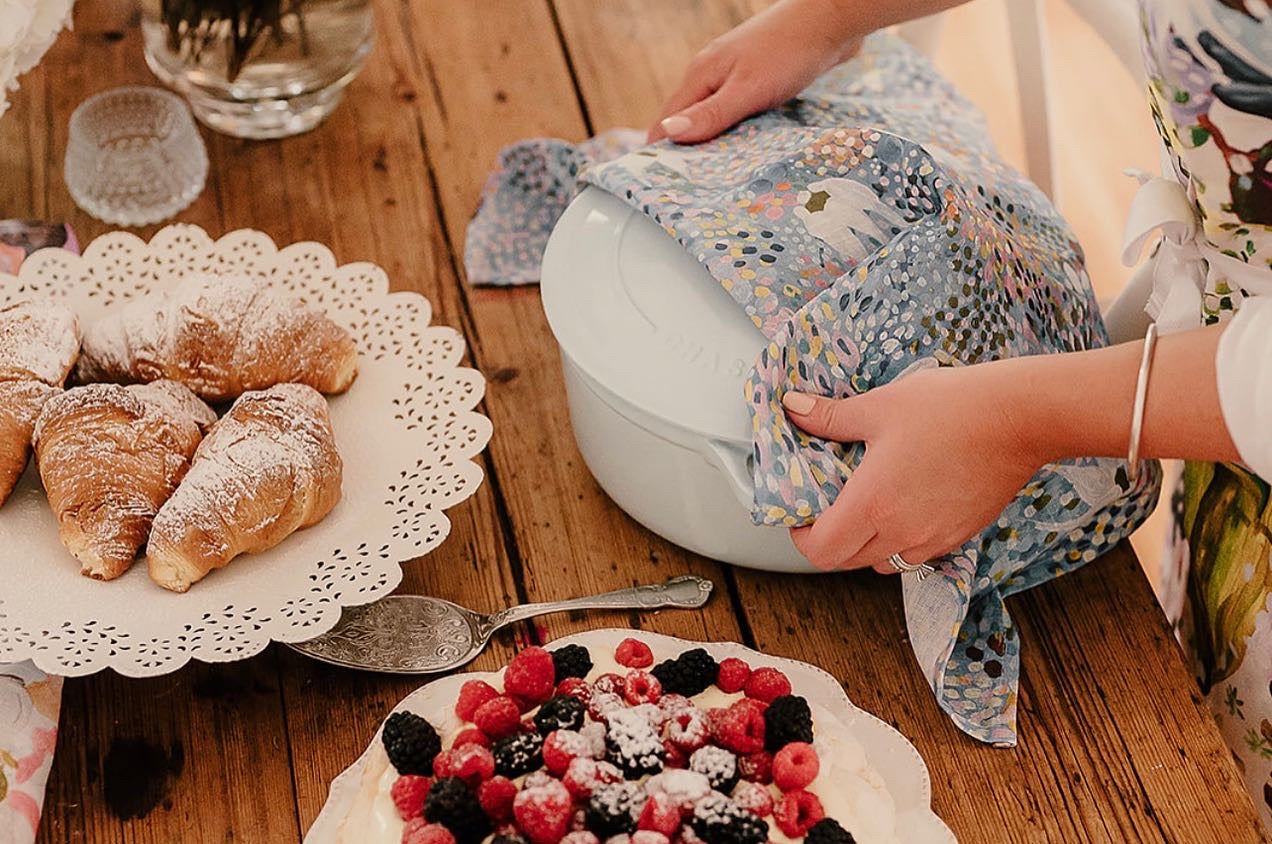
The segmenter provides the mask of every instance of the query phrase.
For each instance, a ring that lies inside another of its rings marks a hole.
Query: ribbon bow
[[[1206,239],[1195,205],[1184,186],[1172,179],[1150,176],[1142,171],[1129,170],[1127,174],[1139,179],[1141,186],[1131,204],[1124,233],[1121,258],[1125,266],[1134,266],[1151,236],[1160,235],[1145,271],[1151,274],[1151,290],[1144,310],[1157,322],[1159,333],[1166,334],[1197,326],[1202,314],[1202,296],[1206,289],[1215,289],[1218,281],[1226,281],[1231,288],[1260,293],[1272,292],[1272,285],[1261,270],[1219,250]]]

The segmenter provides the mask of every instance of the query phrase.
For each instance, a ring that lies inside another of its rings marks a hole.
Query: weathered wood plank
[[[474,348],[478,362],[490,380],[487,403],[496,431],[489,450],[518,551],[525,590],[533,599],[550,599],[658,580],[688,570],[711,578],[724,587],[719,565],[687,554],[637,526],[605,497],[584,466],[570,432],[556,347],[535,289],[469,289],[464,290],[475,330]],[[500,146],[526,137],[551,136],[580,140],[587,131],[548,4],[507,0],[482,3],[480,15],[457,3],[417,0],[409,5],[422,76],[429,81],[417,104],[450,240],[457,250]],[[738,630],[727,596],[721,595],[702,613],[546,619],[544,636],[608,624],[637,624],[693,638],[737,638]]]

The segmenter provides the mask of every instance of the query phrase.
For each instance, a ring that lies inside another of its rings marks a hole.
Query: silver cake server
[[[553,602],[523,604],[485,616],[440,598],[413,595],[392,595],[372,604],[344,608],[340,622],[330,631],[309,641],[288,644],[291,648],[321,661],[352,668],[389,673],[414,674],[442,673],[471,662],[484,648],[495,631],[511,624],[542,615],[574,610],[611,609],[699,608],[706,603],[714,586],[711,581],[689,575],[672,578],[663,584],[638,586],[593,596]]]

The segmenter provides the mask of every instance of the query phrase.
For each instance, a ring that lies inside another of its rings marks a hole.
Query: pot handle
[[[717,440],[708,440],[707,445],[710,452],[707,459],[724,473],[738,501],[749,513],[755,507],[755,493],[754,482],[751,470],[751,455],[749,448],[745,453],[735,445]]]

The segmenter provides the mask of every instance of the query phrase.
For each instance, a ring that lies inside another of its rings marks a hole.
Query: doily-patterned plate
[[[360,348],[359,376],[348,393],[330,399],[332,421],[344,465],[343,498],[322,523],[297,533],[269,552],[241,557],[179,596],[151,583],[142,559],[124,577],[105,583],[84,578],[60,541],[35,468],[29,467],[0,516],[0,662],[30,659],[50,674],[81,675],[109,667],[132,677],[172,672],[192,658],[210,662],[246,659],[273,641],[302,641],[329,630],[340,617],[341,606],[369,603],[389,593],[401,580],[400,563],[435,549],[450,531],[444,510],[472,495],[482,480],[482,469],[473,460],[492,435],[490,421],[474,410],[485,389],[479,372],[458,366],[464,350],[463,337],[447,326],[430,326],[431,306],[422,295],[390,291],[384,270],[370,263],[337,265],[330,250],[316,243],[299,243],[280,249],[262,232],[241,229],[214,241],[198,227],[177,224],[159,231],[148,244],[130,233],[114,232],[94,240],[80,257],[56,248],[34,253],[15,276],[0,274],[0,301],[47,296],[70,305],[87,326],[114,305],[171,285],[193,272],[231,272],[255,275],[321,308],[353,333]]]

